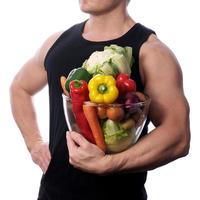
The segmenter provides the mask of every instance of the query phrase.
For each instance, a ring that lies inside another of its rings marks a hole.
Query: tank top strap
[[[134,66],[134,70],[132,70],[131,78],[132,77],[137,82],[137,86],[139,91],[143,91],[144,90],[144,86],[141,79],[140,74],[140,69],[139,71],[140,66],[139,61],[140,58],[139,57],[141,47],[148,39],[151,34],[155,34],[156,36],[156,33],[152,30],[139,23],[137,24],[137,28],[134,32],[132,36],[133,50],[133,56],[135,60]]]

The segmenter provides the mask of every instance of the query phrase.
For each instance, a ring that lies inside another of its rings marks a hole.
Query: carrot
[[[66,89],[65,86],[65,82],[66,84],[67,78],[65,76],[61,76],[60,79],[60,83],[62,88],[65,95],[69,96],[69,94]]]
[[[106,145],[104,140],[103,133],[98,120],[96,109],[95,107],[88,105],[83,105],[83,110],[86,118],[92,131],[93,135],[93,136],[98,147],[104,151],[105,153],[106,149]]]

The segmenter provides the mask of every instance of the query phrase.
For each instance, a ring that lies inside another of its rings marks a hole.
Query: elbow
[[[190,132],[188,128],[188,131],[184,131],[181,135],[179,139],[178,151],[177,155],[178,153],[178,157],[184,157],[188,155],[189,154],[190,146]]]
[[[14,102],[15,102],[18,95],[18,91],[17,87],[15,83],[15,81],[14,79],[10,85],[9,89],[10,99],[11,108],[13,108],[14,104]]]
[[[183,123],[182,128],[178,129],[182,131],[179,132],[179,142],[180,140],[179,145],[180,149],[179,153],[180,152],[179,156],[182,157],[184,157],[188,155],[189,154],[190,146],[190,141],[191,137],[190,132],[190,117],[189,119],[190,112],[190,108],[188,102],[186,102],[185,105],[185,115]]]
[[[20,82],[17,78],[17,76],[11,83],[9,89],[10,97],[11,101],[13,98],[20,97],[25,94],[31,96],[33,95],[24,88],[22,86],[20,83]]]
[[[24,93],[24,91],[20,85],[17,80],[14,79],[10,85],[9,89],[10,99],[11,105],[18,99],[22,97]]]
[[[13,95],[16,91],[16,87],[15,82],[13,79],[12,84],[11,82],[9,89],[11,99]]]
[[[15,96],[17,96],[21,88],[19,87],[17,81],[14,79],[10,85],[9,89],[10,97],[11,101]]]
[[[184,157],[188,155],[189,154],[190,146],[189,142],[184,142],[186,143],[182,144],[182,148],[180,150],[179,157]]]

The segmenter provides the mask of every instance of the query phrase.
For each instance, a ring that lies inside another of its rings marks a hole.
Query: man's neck
[[[83,37],[86,39],[96,41],[109,40],[117,38],[121,36],[127,32],[135,23],[128,14],[125,10],[115,10],[115,11],[107,13],[100,15],[91,15],[88,21],[86,22],[83,33]]]

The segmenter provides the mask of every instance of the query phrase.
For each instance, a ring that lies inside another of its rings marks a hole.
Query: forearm
[[[36,116],[32,99],[31,95],[27,92],[19,87],[11,85],[11,91],[10,89],[11,95],[11,103],[13,115],[16,122],[22,134],[29,152],[36,142],[38,142],[42,141],[42,139],[37,123]]]
[[[182,133],[177,133],[177,129],[171,128],[171,129],[161,126],[155,129],[149,134],[147,135],[131,148],[121,153],[117,154],[111,156],[111,160],[113,168],[115,168],[110,171],[131,171],[133,172],[150,170],[168,163],[169,162],[174,160],[179,157],[183,156],[187,154],[188,148],[187,143]]]

